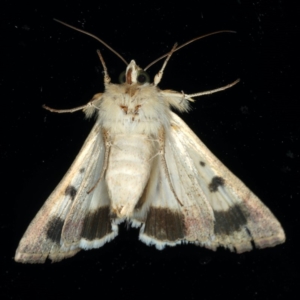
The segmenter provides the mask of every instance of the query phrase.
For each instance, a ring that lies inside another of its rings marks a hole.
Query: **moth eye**
[[[144,71],[139,71],[139,73],[137,77],[137,82],[141,84],[148,83],[150,82],[150,78],[148,74],[149,73],[147,73]]]
[[[126,76],[126,72],[124,70],[119,76],[119,82],[122,83],[120,84],[125,83],[126,79],[125,74]]]

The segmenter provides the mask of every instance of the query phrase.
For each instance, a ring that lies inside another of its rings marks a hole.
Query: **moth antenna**
[[[81,29],[75,27],[59,20],[57,19],[55,19],[53,20],[65,26],[82,33],[92,37],[93,38],[97,40],[105,46],[115,54],[127,65],[128,65],[128,62],[116,51],[106,43],[102,40],[96,36],[88,32]]]
[[[201,36],[195,38],[187,42],[176,48],[173,52],[173,53],[186,46],[191,43],[203,38],[213,35],[221,33],[236,33],[235,31],[225,30],[220,30],[222,31],[218,31]],[[166,53],[155,60],[148,65],[144,70],[145,71],[150,67],[165,57],[169,55],[169,53]]]
[[[108,74],[106,65],[102,55],[99,49],[98,48],[97,53],[98,55],[102,65],[104,74],[104,83],[105,85],[110,83],[111,79],[109,75]]]
[[[160,82],[163,75],[163,72],[171,56],[176,50],[175,50],[178,44],[176,42],[173,47],[169,53],[168,52],[167,57],[164,62],[162,67],[159,72],[155,75],[154,82],[154,84],[156,87],[159,82]]]

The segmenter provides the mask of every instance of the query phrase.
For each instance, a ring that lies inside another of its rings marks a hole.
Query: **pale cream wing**
[[[155,245],[156,248],[160,250],[167,246],[174,246],[184,241],[185,233],[184,221],[180,206],[176,199],[176,197],[170,188],[170,185],[167,179],[166,171],[162,166],[162,161],[161,156],[156,156],[153,160],[152,168],[149,180],[142,196],[135,209],[134,214],[131,220],[133,227],[137,227],[141,226],[139,237],[140,240],[148,245]]]
[[[111,226],[108,226],[107,195],[101,195],[104,191],[101,184],[91,193],[88,192],[98,180],[102,170],[105,147],[103,140],[101,131],[100,120],[97,120],[92,130],[75,160],[70,168],[56,188],[46,201],[29,226],[20,242],[16,252],[15,259],[17,262],[30,263],[43,263],[48,256],[52,261],[57,261],[74,255],[82,248],[87,248],[91,243],[84,243],[94,239],[103,240],[108,235],[112,236],[112,231]],[[106,232],[99,228],[101,220],[105,223]],[[97,215],[97,221],[95,221],[95,215]]]
[[[185,167],[194,163],[182,149],[174,148],[174,144],[172,133],[165,131],[165,138],[162,146],[163,152],[156,156],[152,162],[152,169],[148,183],[140,200],[136,208],[132,223],[135,225],[142,225],[139,238],[148,245],[155,245],[157,249],[163,249],[166,245],[171,246],[184,242],[191,241],[196,242],[204,246],[210,245],[214,237],[214,216],[212,208],[209,202],[205,196],[195,177],[196,169],[191,166],[187,168]]]
[[[285,234],[280,224],[268,208],[234,175],[214,156],[192,131],[176,114],[171,113],[171,126],[169,142],[172,149],[168,154],[166,150],[166,157],[171,156],[175,157],[179,176],[178,180],[173,179],[173,184],[175,187],[180,186],[186,189],[190,186],[190,190],[188,194],[190,202],[194,202],[195,209],[184,202],[181,208],[184,214],[184,218],[186,234],[185,239],[189,242],[194,242],[214,250],[219,246],[222,246],[238,253],[251,250],[253,241],[257,248],[272,247],[285,241]],[[210,235],[208,240],[203,239],[201,231],[206,230]],[[197,220],[203,218],[208,219],[204,226]],[[189,215],[196,215],[194,222],[190,219]],[[173,166],[169,164],[168,168],[172,170]],[[213,223],[210,222],[212,212]],[[213,227],[207,228],[205,226],[211,226]],[[207,206],[211,207],[211,211]]]

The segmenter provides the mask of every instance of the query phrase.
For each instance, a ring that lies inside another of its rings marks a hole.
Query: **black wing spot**
[[[229,235],[236,231],[238,231],[242,229],[247,223],[247,219],[248,215],[244,208],[243,210],[242,205],[234,205],[234,206],[225,211],[214,211],[215,220],[215,224],[214,228],[215,234],[220,235]],[[250,236],[251,236],[250,232],[248,231],[247,231]]]
[[[68,196],[70,196],[72,201],[73,201],[77,193],[77,189],[73,186],[71,185],[67,187],[65,191],[65,195]]]
[[[49,222],[47,228],[46,235],[48,239],[55,243],[60,244],[60,241],[62,229],[64,224],[64,220],[62,218],[58,217],[52,217]]]
[[[199,162],[202,167],[204,167],[206,165],[205,162],[201,161]]]
[[[208,185],[210,192],[215,192],[217,191],[219,186],[223,186],[225,184],[225,180],[222,177],[216,176],[214,177],[213,177],[210,184]]]
[[[85,170],[85,168],[81,168],[80,171],[80,173],[83,173]]]

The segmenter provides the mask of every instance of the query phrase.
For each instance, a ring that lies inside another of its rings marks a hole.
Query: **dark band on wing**
[[[225,181],[222,177],[216,176],[214,177],[213,177],[209,185],[208,185],[210,192],[215,192],[217,191],[219,186],[223,186],[225,182]]]
[[[150,207],[145,223],[144,234],[154,238],[158,240],[165,241],[171,241],[171,242],[183,239],[185,235],[184,219],[181,213],[164,208],[158,208]]]
[[[47,238],[51,240],[51,241],[55,243],[60,244],[61,234],[64,223],[64,221],[62,218],[58,217],[52,217],[49,222],[47,227],[46,234]]]
[[[225,211],[214,211],[215,220],[214,231],[216,235],[230,235],[233,231],[238,231],[247,224],[247,213],[243,212],[242,206],[240,205],[236,205]]]
[[[96,239],[100,239],[112,232],[111,220],[110,215],[110,211],[108,206],[105,206],[100,208],[93,212],[88,213],[84,220],[84,223],[81,235],[84,239],[92,241],[92,240]]]
[[[71,200],[73,201],[77,193],[77,189],[74,186],[70,185],[66,188],[65,193],[65,195],[68,196],[70,196]]]

